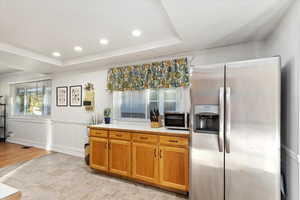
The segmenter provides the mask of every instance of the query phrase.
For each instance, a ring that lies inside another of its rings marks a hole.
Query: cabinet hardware
[[[156,158],[157,157],[156,150],[155,148],[154,153],[154,157]]]
[[[176,140],[168,140],[168,142],[177,143],[179,142]]]
[[[140,139],[144,139],[145,140],[149,138],[147,137],[140,137]]]
[[[160,158],[162,158],[162,150],[160,149],[159,155],[160,153]]]
[[[117,137],[122,137],[122,135],[120,134],[116,134]]]

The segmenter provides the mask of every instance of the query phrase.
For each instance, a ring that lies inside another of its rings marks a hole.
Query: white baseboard
[[[32,146],[37,148],[46,149],[47,149],[47,148],[46,144],[45,144],[38,142],[30,140],[23,139],[17,138],[7,138],[7,142],[23,145],[28,146]]]
[[[84,155],[84,147],[82,147],[82,149],[75,148],[71,147],[68,147],[60,145],[52,145],[51,150],[52,151],[58,152],[74,156],[79,157],[84,157],[85,153]]]
[[[45,144],[34,141],[24,139],[16,138],[9,138],[8,137],[7,142],[24,145],[27,146],[32,146],[34,147],[43,149],[52,151],[66,154],[78,157],[84,157],[84,147],[82,147],[82,149],[75,148],[59,145],[53,145],[50,147],[48,149],[46,144]]]

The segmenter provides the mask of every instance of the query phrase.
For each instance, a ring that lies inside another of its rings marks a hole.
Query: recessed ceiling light
[[[55,57],[60,57],[62,55],[58,52],[54,52],[51,54]]]
[[[74,51],[78,52],[82,52],[83,48],[82,50],[82,47],[78,46],[76,46],[72,49],[74,49]]]
[[[138,29],[136,29],[132,31],[132,35],[135,37],[139,37],[141,35],[141,31]]]
[[[105,38],[102,38],[102,40],[101,38],[99,42],[101,43],[99,44],[106,45],[109,43],[109,40]]]

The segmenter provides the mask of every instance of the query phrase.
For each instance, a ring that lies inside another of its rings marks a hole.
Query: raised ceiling
[[[8,66],[5,64],[0,63],[0,74],[4,74],[11,73],[19,71],[20,70],[15,69],[12,67]]]
[[[140,60],[139,54],[142,58],[162,56],[185,51],[198,50],[237,43],[252,40],[260,40],[267,36],[277,22],[293,0],[229,0],[225,1],[215,0],[191,0],[187,1],[177,0],[132,0],[128,1],[112,0],[93,0],[85,1],[63,0],[53,0],[49,1],[31,0],[22,1],[16,0],[0,0],[0,74],[20,70],[47,73],[79,67],[92,66],[99,63],[112,64],[117,62]],[[131,35],[133,28],[142,30],[142,35],[136,38]],[[99,45],[99,39],[106,38],[110,41],[108,45]],[[79,45],[84,49],[81,53],[73,51],[73,47]],[[59,58],[51,57],[55,50],[63,55]]]

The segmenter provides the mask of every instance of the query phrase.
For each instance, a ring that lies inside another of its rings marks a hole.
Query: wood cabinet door
[[[158,150],[157,146],[153,144],[133,143],[132,146],[132,177],[138,179],[149,182],[154,183],[158,183]]]
[[[187,191],[188,191],[188,150],[184,148],[161,146],[159,148],[159,169],[160,183],[161,185],[180,190]]]
[[[124,176],[130,176],[131,168],[131,144],[129,141],[117,140],[111,139],[109,142],[109,168],[110,172]]]
[[[104,171],[107,171],[108,169],[108,140],[104,138],[102,138],[90,137],[90,167],[96,169]]]

